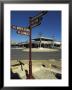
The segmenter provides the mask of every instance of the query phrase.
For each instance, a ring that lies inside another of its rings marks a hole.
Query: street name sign
[[[41,11],[37,16],[31,17],[30,18],[30,26],[33,27],[40,25],[43,18],[41,17],[47,13],[47,11]]]
[[[26,35],[30,35],[30,32],[28,31],[23,31],[19,30],[18,29],[17,34]]]
[[[29,31],[31,30],[27,27],[21,27],[14,25],[12,25],[11,28],[16,30],[25,31]]]
[[[25,31],[29,31],[31,30],[27,27],[17,27],[16,30]]]
[[[30,22],[30,26],[33,27],[40,25],[42,20],[42,17],[39,17],[33,20],[31,20],[32,17],[30,17]]]

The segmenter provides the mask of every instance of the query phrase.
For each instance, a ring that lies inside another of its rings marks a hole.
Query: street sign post
[[[31,61],[32,54],[31,49],[32,45],[31,38],[31,30],[32,30],[31,26],[29,26],[30,30],[29,41],[29,79],[32,79],[32,59]]]
[[[32,79],[33,78],[32,73],[32,59],[31,61],[32,55],[31,49],[32,47],[32,43],[31,38],[32,32],[32,28],[37,26],[41,24],[42,18],[42,16],[46,14],[48,12],[46,11],[41,11],[39,14],[33,17],[29,17],[29,27],[20,27],[13,25],[11,27],[12,29],[17,30],[17,33],[23,35],[29,35],[29,79]]]
[[[46,14],[47,12],[46,11],[42,11],[40,14],[34,17],[30,17],[29,20],[29,27],[30,31],[29,40],[29,79],[32,79],[32,59],[31,61],[32,54],[31,49],[32,45],[31,38],[31,34],[32,28],[37,26],[41,24],[42,18],[42,16]]]

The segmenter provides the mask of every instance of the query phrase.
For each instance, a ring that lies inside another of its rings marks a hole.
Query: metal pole
[[[32,45],[31,38],[31,31],[32,29],[30,25],[29,27],[30,31],[29,40],[29,79],[32,79],[32,63],[31,56],[32,58],[31,49]]]

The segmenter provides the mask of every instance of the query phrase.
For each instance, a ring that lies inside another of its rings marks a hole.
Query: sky
[[[41,17],[43,18],[40,25],[32,28],[32,39],[39,37],[40,32],[41,33],[43,37],[52,38],[54,35],[54,39],[58,41],[61,41],[61,11],[48,11],[47,14],[46,14],[43,16]],[[11,11],[11,25],[14,25],[22,27],[28,27],[29,25],[29,17],[32,17],[38,15],[39,11]],[[11,34],[10,32],[11,36],[11,41],[18,42],[24,42],[29,40],[29,36],[18,34],[15,32],[17,31],[11,28]]]

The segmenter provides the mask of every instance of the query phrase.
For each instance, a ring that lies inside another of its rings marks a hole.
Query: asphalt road
[[[59,50],[60,51],[48,52],[32,52],[32,60],[45,60],[52,59],[61,60],[61,51]],[[20,49],[11,49],[11,60],[28,60],[29,58],[29,53],[27,52],[25,52]]]

